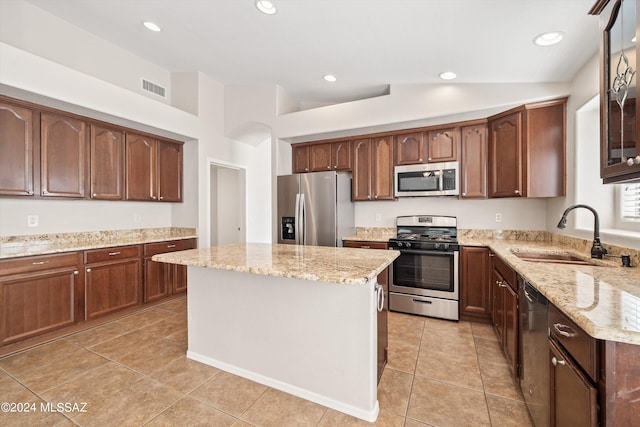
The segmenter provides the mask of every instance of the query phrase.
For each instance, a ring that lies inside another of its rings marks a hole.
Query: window
[[[619,207],[618,214],[618,220],[619,226],[616,228],[640,231],[640,183],[620,184],[618,186]]]
[[[623,220],[630,221],[640,221],[640,184],[623,184],[621,190],[621,215]]]

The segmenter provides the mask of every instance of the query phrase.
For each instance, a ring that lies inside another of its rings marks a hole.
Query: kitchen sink
[[[526,261],[535,262],[558,263],[565,264],[588,265],[599,265],[595,263],[584,259],[569,253],[536,252],[518,251],[510,251],[516,256]]]

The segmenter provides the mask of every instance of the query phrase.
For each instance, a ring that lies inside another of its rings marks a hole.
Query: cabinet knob
[[[33,195],[34,193],[34,191],[32,190],[30,190],[28,191],[27,192],[28,195]]]
[[[417,159],[421,162],[424,160],[421,158]]]
[[[163,200],[163,196],[159,196],[159,200]]]
[[[464,192],[463,191],[462,196],[466,196],[466,193]]]
[[[310,170],[307,168],[305,168],[305,172],[308,172]]]
[[[336,165],[332,168],[337,169],[337,165]]]
[[[563,366],[567,363],[563,360],[560,360],[555,357],[552,357],[552,363],[554,366],[561,365]]]
[[[515,191],[514,189],[514,194],[520,194],[520,190],[516,189]]]
[[[628,166],[632,166],[635,164],[640,164],[640,155],[639,155],[634,158],[630,157],[631,158],[628,158],[626,162]]]
[[[79,273],[79,271],[77,270],[76,271],[75,270],[73,274],[75,275],[78,275]]]
[[[428,161],[431,161],[433,159],[430,157],[429,156]]]
[[[327,169],[331,169],[331,166],[327,166]]]
[[[151,196],[151,199],[156,200],[156,196]]]
[[[42,192],[42,194],[47,195],[45,194],[49,194],[49,192],[45,189],[43,189]]]
[[[371,200],[371,195],[368,195],[367,198],[369,200]]]
[[[49,263],[48,259],[47,261],[33,262],[32,261],[32,265],[45,265]]]
[[[86,271],[88,273],[89,273],[93,270],[91,268],[87,268]]]
[[[92,197],[97,197],[97,193],[92,193]]]

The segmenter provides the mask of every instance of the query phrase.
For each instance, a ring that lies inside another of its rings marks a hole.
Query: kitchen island
[[[377,290],[377,277],[400,253],[396,251],[249,243],[184,251],[153,256],[153,261],[188,265],[188,357],[201,362],[371,422],[376,420],[379,410],[377,399]]]

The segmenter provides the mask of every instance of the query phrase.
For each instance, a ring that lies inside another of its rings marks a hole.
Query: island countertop
[[[400,252],[393,250],[376,250],[311,246],[257,243],[245,243],[197,249],[157,255],[152,258],[154,261],[215,269],[250,273],[260,275],[285,277],[350,285],[362,285],[372,280],[399,256]]]

